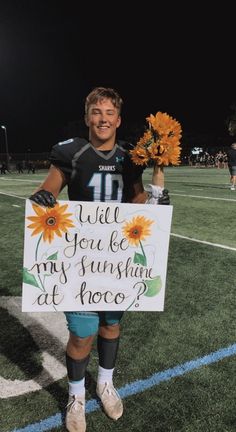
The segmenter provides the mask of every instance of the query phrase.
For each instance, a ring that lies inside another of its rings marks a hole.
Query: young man
[[[41,205],[48,206],[54,206],[61,190],[67,185],[68,189],[68,196],[70,200],[116,202],[145,203],[147,199],[147,194],[144,190],[142,182],[142,174],[143,168],[132,163],[129,154],[130,145],[124,142],[116,142],[116,131],[121,123],[121,114],[122,100],[115,90],[109,88],[97,87],[87,96],[85,106],[85,122],[89,129],[89,142],[79,138],[70,139],[54,146],[50,157],[51,165],[47,177],[30,199]],[[120,321],[124,312],[75,312],[65,312],[69,332],[69,338],[66,351],[66,362],[69,385],[69,397],[66,416],[66,427],[69,432],[85,432],[86,428],[85,411],[85,374],[94,338],[98,332],[97,341],[99,364],[97,382],[97,394],[101,400],[104,410],[109,417],[116,420],[122,416],[123,410],[122,400],[113,385],[113,374],[118,351],[120,332]],[[169,204],[169,196],[163,196],[161,204]]]
[[[236,142],[234,141],[231,145],[227,152],[228,166],[230,174],[231,190],[235,191],[236,179]],[[236,120],[231,120],[229,123],[228,129],[229,135],[233,137],[235,140],[236,134]]]

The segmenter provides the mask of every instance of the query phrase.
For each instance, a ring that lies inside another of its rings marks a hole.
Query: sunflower
[[[133,150],[130,150],[131,158],[134,163],[138,165],[148,165],[150,160],[154,161],[156,165],[180,165],[180,155],[181,151],[180,142],[182,132],[180,123],[166,113],[157,112],[155,116],[151,113],[146,119],[149,125],[148,129],[139,140]]]
[[[134,150],[130,150],[130,152],[133,162],[137,165],[142,165],[147,164],[149,160],[149,156],[147,150],[143,147],[141,145],[137,145]]]
[[[69,227],[74,227],[73,223],[69,218],[73,213],[65,213],[68,206],[68,204],[61,205],[61,207],[58,203],[52,208],[43,208],[34,204],[32,206],[37,216],[31,216],[27,217],[32,223],[26,227],[33,229],[32,236],[36,235],[42,232],[44,241],[48,241],[50,243],[54,238],[54,234],[62,238],[62,232],[67,232]]]
[[[143,240],[148,236],[151,234],[150,227],[150,225],[155,221],[147,219],[143,216],[135,216],[132,220],[128,222],[124,225],[122,230],[124,235],[130,244],[136,246]]]

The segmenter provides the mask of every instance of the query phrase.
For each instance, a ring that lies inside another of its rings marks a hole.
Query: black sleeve
[[[130,151],[131,150],[134,148],[133,144],[126,142],[124,143],[124,147],[126,151],[126,169],[125,167],[126,172],[132,178],[132,182],[135,183],[139,179],[146,167],[146,165],[137,165],[132,161]]]
[[[146,167],[147,166],[143,166],[137,165],[132,161],[131,156],[129,150],[133,149],[133,145],[129,143],[125,142],[126,143],[122,142],[122,146],[125,151],[124,169],[123,174],[124,187],[123,200],[125,202],[131,202],[135,194],[134,185],[140,181],[143,172]]]
[[[130,150],[133,150],[135,146],[132,143],[119,140],[118,143],[121,147],[122,146],[126,153],[125,164],[125,169],[129,174],[130,178],[131,178],[133,183],[135,183],[137,179],[139,179],[143,172],[147,166],[145,165],[137,165],[132,161],[131,157]]]
[[[58,143],[53,146],[49,158],[49,162],[53,165],[57,167],[62,171],[66,178],[68,178],[71,176],[72,168],[72,161],[75,154],[79,149],[79,147],[84,145],[88,142],[82,138],[74,138],[63,142]]]

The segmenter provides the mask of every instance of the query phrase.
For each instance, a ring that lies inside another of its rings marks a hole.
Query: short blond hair
[[[92,104],[96,104],[97,102],[102,100],[105,99],[110,99],[115,108],[117,108],[119,115],[120,115],[123,102],[122,98],[120,96],[117,91],[112,88],[98,87],[96,87],[90,92],[86,98],[85,105],[85,114],[87,115],[89,108]]]

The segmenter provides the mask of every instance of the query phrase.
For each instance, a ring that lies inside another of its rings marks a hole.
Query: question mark
[[[141,296],[145,293],[147,289],[147,284],[146,286],[145,282],[137,282],[133,287],[135,290],[138,285],[138,288],[139,286],[138,291],[135,301],[134,299],[134,302],[137,301],[137,303],[135,303],[135,307],[139,307],[139,303],[138,302]]]

